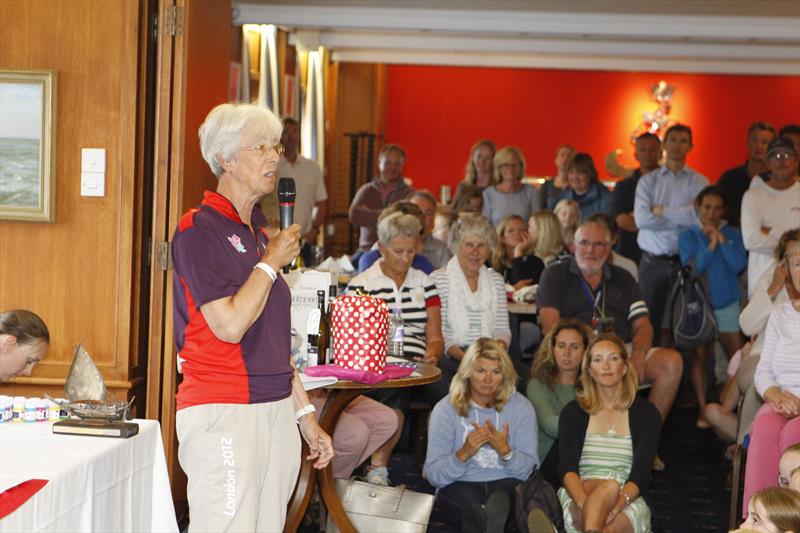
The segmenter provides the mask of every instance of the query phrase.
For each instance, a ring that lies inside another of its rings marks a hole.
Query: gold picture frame
[[[0,69],[0,161],[0,219],[8,220],[55,223],[56,88],[57,76],[56,70],[30,70]]]

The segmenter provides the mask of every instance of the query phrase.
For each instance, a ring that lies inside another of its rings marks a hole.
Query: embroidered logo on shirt
[[[239,253],[246,253],[247,251],[241,241],[240,237],[235,234],[227,238],[228,240]]]

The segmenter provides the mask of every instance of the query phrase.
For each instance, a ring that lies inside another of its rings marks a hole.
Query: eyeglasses
[[[608,247],[610,243],[599,241],[591,242],[587,240],[580,240],[575,243],[582,248],[587,248],[591,247],[600,249],[604,249]]]
[[[774,159],[778,159],[779,160],[784,159],[788,160],[796,155],[790,152],[779,152],[777,153],[773,154],[768,158]]]
[[[285,151],[285,147],[279,143],[273,146],[265,143],[260,143],[250,146],[240,147],[240,150],[248,150],[252,151],[258,155],[265,156],[272,150],[276,152],[278,156],[282,156]]]

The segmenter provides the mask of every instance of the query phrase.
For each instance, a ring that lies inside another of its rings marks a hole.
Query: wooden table
[[[303,441],[301,467],[297,484],[289,504],[284,532],[294,533],[299,526],[311,499],[314,484],[318,482],[322,498],[329,514],[342,533],[358,533],[346,514],[336,491],[335,480],[332,474],[332,464],[319,471],[313,468],[312,462],[304,459],[310,451]],[[322,411],[319,425],[332,437],[340,415],[355,398],[364,393],[378,389],[409,387],[422,385],[438,381],[441,375],[439,367],[423,363],[417,363],[417,375],[387,381],[375,384],[366,384],[349,381],[340,381],[333,385],[326,387],[330,392]]]
[[[530,314],[532,315],[537,313],[537,308],[535,303],[527,303],[512,301],[507,303],[508,309],[509,314]]]

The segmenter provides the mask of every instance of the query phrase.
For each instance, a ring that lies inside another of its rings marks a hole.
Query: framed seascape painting
[[[55,222],[55,164],[56,70],[20,70],[0,69],[0,219],[6,220]]]

